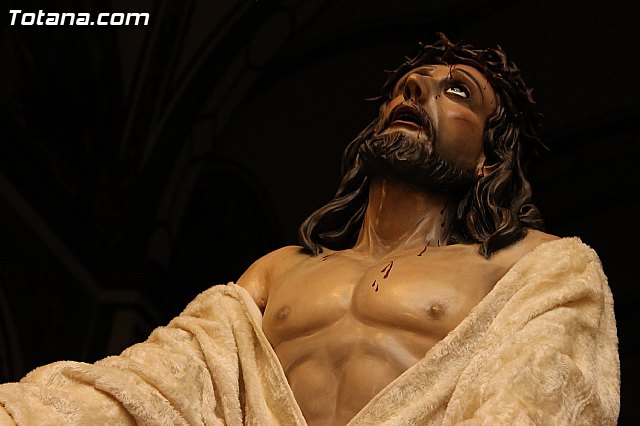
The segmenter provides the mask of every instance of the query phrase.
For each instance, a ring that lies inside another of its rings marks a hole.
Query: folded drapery
[[[397,425],[416,424],[439,425],[487,425],[554,424],[615,425],[619,409],[619,366],[612,296],[596,253],[575,237],[545,243],[521,259],[450,334],[433,347],[424,358],[384,389],[357,414],[349,425]],[[198,424],[215,425],[266,424],[301,425],[306,424],[277,358],[262,331],[260,313],[247,291],[232,283],[226,286],[215,286],[199,295],[169,326],[156,329],[145,343],[136,344],[119,355],[90,364],[65,361],[38,368],[20,382],[0,385],[0,424],[38,425],[53,424]]]
[[[255,303],[244,289],[233,284],[213,287],[199,295],[186,309],[167,326],[156,329],[146,341],[128,348],[119,356],[110,357],[92,364],[64,361],[37,368],[19,382],[0,385],[0,402],[18,425],[76,425],[101,424],[182,425],[305,424],[276,356],[261,329],[261,315]]]

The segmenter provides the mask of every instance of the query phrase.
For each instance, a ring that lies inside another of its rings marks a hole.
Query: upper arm
[[[254,300],[261,311],[265,310],[268,293],[268,269],[264,262],[260,262],[265,258],[261,258],[249,267],[238,280],[237,284],[247,290]]]
[[[272,252],[259,259],[250,266],[242,275],[236,283],[247,290],[254,300],[261,311],[264,312],[268,299],[269,290],[272,284],[276,281],[291,267],[295,260],[303,256],[300,252],[300,247],[294,246],[287,246]]]

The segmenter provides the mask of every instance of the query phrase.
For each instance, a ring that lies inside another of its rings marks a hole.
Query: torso
[[[476,245],[455,245],[392,253],[376,260],[351,250],[335,252],[327,251],[315,257],[300,253],[299,248],[288,247],[265,257],[265,261],[248,271],[239,282],[255,296],[259,293],[256,279],[268,282],[260,284],[268,294],[266,300],[255,298],[260,305],[266,301],[263,328],[281,363],[300,408],[310,425],[331,424],[345,424],[387,385],[422,358],[426,352],[455,328],[486,295],[519,258],[540,243],[553,237],[534,231],[527,238],[510,248],[499,251],[489,261],[480,256]],[[264,273],[270,263],[277,266]]]

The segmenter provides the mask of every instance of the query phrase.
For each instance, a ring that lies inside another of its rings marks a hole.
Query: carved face
[[[497,96],[484,74],[470,66],[457,64],[455,65],[426,65],[415,68],[400,79],[393,89],[391,99],[381,109],[381,119],[384,124],[380,135],[396,132],[402,132],[426,144],[440,157],[451,162],[464,169],[478,170],[484,163],[483,139],[486,121],[496,109]],[[424,130],[430,126],[425,123],[428,116],[435,135],[435,141],[430,140],[429,133]]]

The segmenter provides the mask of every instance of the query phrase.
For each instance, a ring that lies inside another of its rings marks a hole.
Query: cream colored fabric
[[[0,402],[18,425],[244,425],[301,425],[305,423],[276,356],[261,330],[261,314],[248,293],[240,287],[233,284],[225,286],[215,286],[199,295],[185,310],[167,326],[156,329],[146,342],[130,347],[119,356],[106,358],[93,365],[68,361],[51,364],[32,371],[19,383],[0,385]],[[4,424],[0,413],[0,424]]]
[[[516,264],[464,321],[421,360],[381,392],[351,421],[350,425],[590,425],[615,425],[619,409],[619,366],[612,296],[596,254],[576,238],[546,242]],[[167,327],[157,329],[146,342],[127,349],[121,356],[108,358],[93,365],[68,362],[56,363],[33,371],[18,384],[0,385],[0,401],[18,425],[45,424],[230,424],[305,424],[275,355],[262,332],[260,315],[249,295],[237,285],[216,286],[200,295]],[[0,411],[0,424],[11,424],[9,419]]]
[[[596,253],[576,238],[567,238],[543,244],[519,261],[456,329],[430,350],[424,358],[378,395],[352,421],[359,425],[399,425],[403,424],[454,425],[616,425],[619,410],[620,384],[617,338],[612,296]]]

